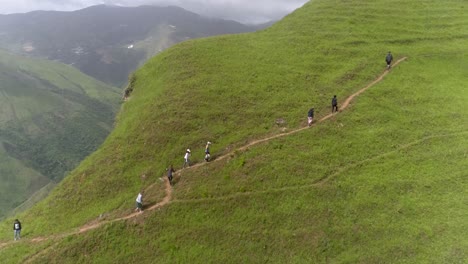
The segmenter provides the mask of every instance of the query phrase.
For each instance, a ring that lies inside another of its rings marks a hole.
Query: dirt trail
[[[38,237],[30,239],[29,241],[35,243],[45,241],[52,239],[57,239],[79,234],[98,228],[106,224],[130,219],[139,216],[143,212],[137,212],[118,218],[103,221],[92,224],[87,224],[79,228],[77,231],[44,237]],[[245,145],[216,158],[213,162],[220,161],[232,156],[236,152],[245,150],[252,146],[278,138],[284,137],[311,128],[306,126],[288,132],[275,135],[265,138],[253,141]],[[371,87],[383,80],[384,77],[391,71],[385,70],[380,76],[366,86],[347,98],[341,106],[340,112],[348,107],[353,99],[358,96]],[[165,190],[166,194],[162,201],[144,210],[146,211],[151,211],[164,206],[170,203],[172,198],[172,188],[167,180],[165,180]],[[174,175],[179,175],[184,171],[204,166],[207,163],[199,163],[178,171]],[[336,114],[329,114],[323,117],[316,123],[312,124],[312,127],[330,118]],[[16,242],[13,241],[9,242],[0,243],[0,249],[1,249]],[[408,58],[404,57],[394,62],[393,68]],[[147,188],[151,188],[154,184]]]
[[[164,206],[168,204],[172,198],[172,188],[168,180],[165,180],[165,190],[166,194],[162,201],[152,206],[147,208],[142,212],[137,212],[118,218],[106,221],[99,222],[91,225],[86,225],[80,228],[78,232],[74,232],[74,234],[78,234],[86,232],[97,228],[105,224],[114,222],[118,221],[127,220],[138,216],[146,211],[151,211]]]
[[[66,233],[55,235],[43,237],[39,237],[33,238],[28,241],[36,243],[53,239],[58,239],[87,232],[88,231],[98,228],[106,224],[130,219],[138,216],[146,211],[151,211],[164,206],[168,204],[172,198],[172,188],[167,180],[165,180],[165,190],[166,194],[162,201],[145,209],[145,211],[141,212],[137,212],[121,217],[110,220],[107,220],[91,224],[87,224],[79,228],[78,230]],[[9,245],[15,243],[14,241],[12,242],[5,242],[0,244],[0,249]]]
[[[347,98],[341,106],[339,111],[341,112],[349,106],[351,101],[358,96],[371,87],[383,80],[384,77],[391,71],[385,70],[379,77],[363,88],[358,91]],[[254,141],[244,146],[237,149],[236,151],[242,151],[254,145],[268,141],[278,138],[283,137],[300,132],[309,128],[311,128],[307,126],[301,128],[284,133],[275,135],[270,137]],[[317,123],[313,123],[312,126],[318,123],[320,123],[330,118],[336,114],[329,114],[321,118]],[[401,63],[403,61],[407,59],[407,57],[403,57],[394,63],[393,66],[394,67]],[[216,159],[216,160],[225,158],[230,155],[225,155]]]

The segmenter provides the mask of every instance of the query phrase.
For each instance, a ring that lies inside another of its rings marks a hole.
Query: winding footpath
[[[66,233],[29,239],[30,242],[36,243],[53,239],[59,239],[87,232],[93,230],[110,223],[132,219],[142,214],[143,212],[138,212],[110,220],[106,220],[95,223],[85,225],[76,230]],[[221,156],[215,157],[217,158],[211,162],[217,162],[232,156],[234,153],[247,150],[250,147],[279,138],[288,136],[310,128],[329,119],[336,114],[329,114],[323,117],[318,122],[313,123],[311,127],[307,126],[261,139],[253,141],[243,146],[229,152]],[[340,108],[340,112],[349,107],[352,100],[370,88],[383,80],[386,75],[391,71],[385,70],[380,76],[366,86],[361,89],[347,98],[341,106]],[[171,202],[172,198],[172,188],[167,180],[164,180],[165,184],[165,197],[158,203],[146,208],[144,212],[151,211],[163,207]],[[203,199],[185,200],[179,200],[176,202],[195,202],[207,200],[216,200],[227,199],[244,195],[253,194],[248,192],[244,193],[235,194],[223,197]],[[342,172],[342,170],[337,172],[312,184],[313,185],[300,186],[300,188],[313,186],[324,183],[334,176]],[[175,175],[179,175],[184,171],[189,170],[203,166],[208,163],[200,163],[192,165],[188,168],[182,169],[176,172]],[[28,258],[25,262],[30,262],[43,253],[53,247],[52,245],[37,253]],[[299,187],[298,186],[286,187],[278,189],[262,191],[256,193],[270,192],[277,191],[282,191],[297,188]],[[0,250],[15,243],[15,241],[0,243]],[[393,68],[407,59],[407,57],[402,57],[393,64]],[[153,187],[156,183],[146,188],[149,189]],[[405,148],[414,144],[410,144],[401,148]],[[389,153],[385,153],[384,155],[389,155]],[[395,150],[391,152],[394,152],[399,150]]]

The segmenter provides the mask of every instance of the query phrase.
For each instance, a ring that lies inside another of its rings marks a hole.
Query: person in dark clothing
[[[14,239],[15,241],[20,239],[21,228],[21,224],[19,220],[17,219],[15,219],[13,227],[14,233]]]
[[[171,165],[167,170],[167,176],[171,186],[173,186],[173,181],[172,183],[173,178],[173,174],[175,171],[173,167],[173,165]]]
[[[338,109],[337,98],[335,94],[334,97],[332,99],[332,113],[337,112],[338,112]]]
[[[308,112],[308,126],[310,127],[313,121],[314,113],[314,108],[311,108]]]
[[[387,55],[385,60],[386,60],[387,65],[387,69],[390,69],[392,61],[393,61],[393,57],[390,51],[389,51]]]

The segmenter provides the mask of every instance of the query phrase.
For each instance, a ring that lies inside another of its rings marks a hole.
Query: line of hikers
[[[143,190],[137,196],[136,201],[136,205],[135,212],[143,212]],[[184,162],[182,168],[190,167],[191,163],[190,162],[191,152],[190,148],[187,148],[184,157]],[[209,140],[206,144],[204,153],[205,153],[204,161],[209,162],[211,158],[210,147],[212,143]],[[173,174],[175,170],[172,164],[170,167],[166,169],[167,175],[168,180],[171,186],[173,186]],[[332,113],[338,112],[338,102],[337,97],[335,94],[332,100]],[[314,114],[314,108],[311,108],[308,112],[308,126],[312,125]]]
[[[13,226],[14,234],[14,239],[15,241],[20,239],[21,228],[21,224],[19,220],[15,219]],[[137,196],[136,201],[136,205],[135,212],[143,212],[143,190]],[[190,162],[191,150],[187,148],[184,158],[183,168],[190,167]],[[212,143],[208,141],[205,147],[205,155],[204,159],[207,163],[211,160],[210,147]],[[173,186],[173,174],[175,171],[172,164],[167,170],[167,177],[171,186]],[[335,94],[331,101],[332,109],[332,114],[338,112],[338,102],[337,97]],[[385,59],[387,65],[387,69],[391,69],[391,64],[393,60],[393,57],[390,51],[389,51]],[[314,115],[314,108],[311,108],[308,112],[308,126],[310,127],[313,121]]]
[[[143,210],[143,191],[141,191],[137,196],[136,201],[136,205],[135,212],[142,212]],[[207,163],[211,160],[210,147],[212,143],[209,140],[206,144],[204,152],[205,154],[204,159]],[[191,150],[187,148],[184,158],[183,168],[188,167],[190,167],[190,162]],[[173,186],[173,174],[175,170],[172,164],[170,167],[166,169],[167,173],[167,177],[171,186]]]
[[[338,112],[338,102],[337,97],[335,94],[331,101],[332,109],[332,114]],[[310,108],[308,112],[308,126],[310,127],[312,125],[314,117],[314,108]]]
[[[335,94],[331,101],[332,109],[332,114],[338,112],[338,106],[337,97]],[[391,64],[393,60],[393,56],[391,52],[389,51],[385,58],[385,61],[387,65],[387,69],[388,71],[391,67]],[[312,124],[314,116],[314,108],[310,108],[308,112],[308,126],[310,127]]]
[[[143,191],[142,191],[138,193],[136,200],[136,205],[135,212],[142,212],[143,210]],[[190,148],[187,148],[184,157],[184,162],[182,168],[190,167],[190,160],[191,152]],[[170,167],[166,169],[167,175],[168,180],[171,186],[173,186],[173,174],[175,170],[172,164]],[[209,141],[208,141],[205,147],[205,156],[204,160],[207,162],[210,161],[211,156],[210,151],[210,145],[213,144]],[[332,113],[337,112],[338,112],[337,98],[335,94],[332,100]],[[312,126],[311,125],[313,121],[314,113],[314,108],[311,108],[308,113],[308,126]]]
[[[191,150],[189,149],[187,149],[185,155],[184,154],[184,159],[183,168],[188,167],[190,167],[190,162]],[[209,141],[208,141],[205,147],[205,149],[204,154],[205,152],[204,160],[207,162],[209,162],[211,158],[210,150],[209,149],[212,143]],[[171,167],[172,169],[172,164]]]
[[[138,194],[136,201],[136,207],[135,211],[141,212],[143,209],[142,199],[143,191]],[[184,158],[183,168],[190,167],[190,162],[191,150],[188,148],[185,153]],[[331,100],[332,114],[337,113],[339,109],[338,106],[338,100],[335,94]],[[166,169],[167,173],[167,177],[171,186],[173,186],[173,174],[175,171],[172,164],[170,167]],[[206,162],[210,161],[211,157],[210,150],[210,145],[212,144],[209,140],[205,147],[205,158],[204,158]],[[308,110],[308,124],[309,128],[312,124],[314,119],[314,113],[315,111],[313,107]],[[385,58],[387,66],[387,70],[391,68],[391,64],[393,60],[393,57],[390,50]]]

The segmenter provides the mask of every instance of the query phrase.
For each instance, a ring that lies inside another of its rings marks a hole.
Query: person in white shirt
[[[190,149],[187,149],[184,157],[184,163],[183,168],[187,167],[185,166],[190,167],[190,160],[189,160],[191,153]]]
[[[139,212],[143,211],[142,198],[143,192],[140,192],[137,197],[136,200],[136,207],[135,211],[138,212]]]

